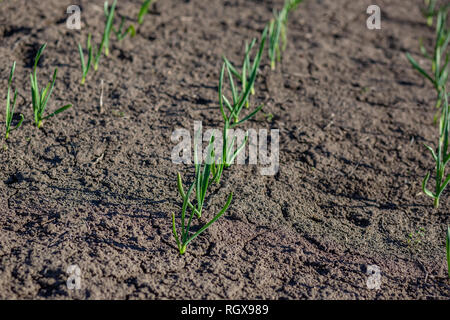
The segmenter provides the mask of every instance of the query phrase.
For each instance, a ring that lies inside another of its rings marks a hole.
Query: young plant
[[[105,1],[104,6],[104,11],[107,18],[106,23],[104,37],[104,43],[105,55],[108,56],[109,54],[109,46],[110,34],[113,28],[113,24],[115,12],[116,5],[118,0],[114,0],[113,4],[112,5],[110,10],[109,8],[108,1]]]
[[[153,1],[154,0],[146,0],[142,3],[138,16],[138,21],[139,25],[143,24],[145,15],[147,14]]]
[[[114,1],[110,9],[109,8],[108,1],[105,1],[104,6],[104,11],[107,17],[104,31],[102,39],[100,46],[97,51],[94,60],[94,70],[97,71],[102,53],[103,53],[103,49],[105,51],[105,55],[108,56],[109,54],[109,44],[110,36],[113,26],[115,10],[117,2],[117,0],[114,0]]]
[[[214,138],[211,138],[208,148],[208,156],[204,167],[202,170],[202,165],[196,163],[195,170],[195,178],[187,193],[185,193],[183,186],[181,175],[178,172],[177,179],[178,189],[183,201],[181,216],[181,234],[179,238],[176,227],[175,218],[175,214],[172,214],[172,221],[173,233],[181,256],[185,253],[188,244],[208,228],[224,214],[230,205],[232,200],[232,192],[228,197],[226,203],[219,213],[195,233],[191,235],[190,230],[191,225],[194,215],[201,216],[201,210],[202,210],[207,189],[211,183],[211,163],[214,156]],[[197,209],[190,203],[190,197],[194,189],[196,194],[197,202]],[[186,225],[186,220],[188,206],[191,210],[187,223]]]
[[[419,229],[414,232],[409,233],[408,238],[408,244],[410,244],[417,245],[421,243],[425,236],[425,229],[422,227],[419,228]]]
[[[448,149],[449,131],[449,117],[448,94],[446,90],[446,85],[448,78],[448,70],[450,55],[446,53],[450,38],[450,32],[447,28],[447,21],[448,7],[446,6],[437,11],[436,35],[433,55],[429,55],[422,43],[420,45],[420,49],[424,57],[431,61],[431,72],[426,72],[408,52],[407,57],[412,65],[421,75],[432,83],[437,93],[436,108],[441,108],[439,117],[439,112],[435,117],[435,122],[439,118],[439,140],[436,152],[430,147],[426,146],[431,153],[435,162],[436,172],[434,193],[426,188],[431,174],[427,173],[422,183],[423,192],[434,200],[434,206],[438,209],[440,197],[450,180],[450,175],[445,176],[445,168],[450,158],[450,154]],[[444,105],[441,109],[442,101],[444,101]],[[445,53],[445,61],[442,60]]]
[[[272,70],[275,70],[276,62],[281,60],[280,38],[282,31],[283,25],[283,21],[285,18],[286,10],[285,12],[284,8],[280,12],[274,11],[274,17],[269,23],[269,40],[268,53]]]
[[[298,6],[303,0],[285,0],[285,4],[280,12],[274,11],[274,16],[271,20],[269,24],[269,42],[268,53],[271,65],[271,69],[274,70],[275,68],[276,62],[281,60],[281,52],[285,50],[287,45],[287,28],[288,16],[291,11],[295,10]],[[280,39],[282,43],[282,45],[280,49]]]
[[[436,108],[440,108],[445,90],[443,90],[448,78],[449,52],[448,54],[447,49],[450,39],[450,31],[447,27],[447,18],[448,8],[446,7],[437,12],[436,37],[433,55],[428,54],[426,49],[421,42],[420,47],[421,52],[425,58],[431,61],[431,72],[425,71],[413,57],[408,53],[406,54],[408,59],[414,68],[424,77],[432,83],[438,95],[438,98],[436,104]]]
[[[287,11],[288,15],[291,11],[298,9],[297,8],[302,1],[303,3],[303,0],[285,0],[285,4],[284,6]]]
[[[450,159],[449,140],[449,109],[447,93],[444,92],[444,105],[442,109],[442,115],[440,119],[440,137],[436,152],[429,146],[425,146],[431,153],[436,165],[435,189],[434,193],[426,188],[427,184],[431,174],[428,172],[422,183],[423,192],[428,196],[434,199],[434,207],[438,209],[440,196],[450,181],[450,173],[445,178],[445,167]]]
[[[303,0],[285,0],[285,4],[283,9],[285,10],[285,14],[281,29],[281,33],[280,34],[282,43],[282,47],[281,51],[285,50],[287,46],[287,28],[289,13],[292,11],[296,10],[299,5]]]
[[[237,156],[243,149],[248,140],[247,134],[242,144],[233,153],[234,144],[236,140],[236,135],[230,143],[229,138],[229,130],[234,128],[242,124],[253,117],[262,109],[262,105],[258,107],[242,119],[240,119],[240,114],[249,97],[251,91],[254,85],[259,69],[261,59],[267,37],[268,29],[265,27],[261,40],[260,46],[253,63],[249,78],[246,77],[246,67],[244,67],[241,79],[245,82],[245,86],[240,94],[236,88],[235,81],[233,77],[232,66],[226,58],[224,58],[224,63],[222,67],[219,82],[219,106],[224,122],[222,152],[221,158],[218,164],[214,163],[212,170],[214,179],[218,184],[224,169],[229,167]],[[223,88],[225,73],[226,70],[229,81],[232,97],[231,101],[225,96]]]
[[[13,128],[11,128],[12,119],[14,114],[14,110],[16,105],[17,91],[17,90],[14,91],[14,95],[12,103],[11,102],[11,87],[14,74],[16,65],[16,62],[14,61],[11,69],[8,83],[8,87],[6,105],[6,127],[5,140],[7,140],[11,131],[16,129],[20,127],[24,119],[24,115],[20,114],[21,119],[17,125]]]
[[[84,85],[86,78],[91,66],[93,55],[93,50],[91,42],[92,35],[89,33],[87,41],[88,57],[87,64],[85,63],[85,59],[83,49],[80,43],[78,46],[80,56],[82,72],[82,76],[81,85]]]
[[[427,18],[427,24],[430,28],[431,27],[433,23],[434,17],[436,15],[436,11],[435,11],[437,0],[425,0],[426,9],[422,10],[423,15]]]
[[[125,19],[126,18],[122,17],[121,22],[118,29],[117,29],[112,25],[111,24],[111,29],[114,33],[119,41],[123,40],[130,33],[130,37],[134,37],[136,35],[136,31],[135,26],[131,24],[128,28],[124,30]],[[104,13],[107,19],[108,19],[111,13],[109,9],[108,8],[108,2],[105,2],[104,7]]]
[[[450,226],[448,226],[446,237],[446,251],[447,255],[448,269],[448,275],[450,280]]]
[[[248,78],[251,74],[252,70],[254,67],[255,60],[252,66],[250,59],[250,53],[256,42],[255,37],[250,44],[249,46],[247,42],[245,44],[245,53],[244,60],[242,66],[241,72],[239,72],[225,56],[223,58],[228,68],[234,76],[238,78],[241,83],[242,87],[242,91],[245,91],[246,86],[249,79]],[[254,84],[251,88],[251,94],[255,95]],[[246,108],[249,108],[249,99],[247,99],[246,104]]]
[[[208,188],[211,183],[211,173],[214,160],[214,137],[211,137],[207,152],[207,158],[204,166],[202,170],[201,160],[198,159],[197,147],[195,146],[194,154],[195,172],[195,184],[197,203],[197,208],[195,211],[199,219],[201,217],[204,204]],[[182,191],[180,189],[180,194]]]
[[[194,186],[195,184],[196,202],[196,207],[188,200],[188,205],[191,210],[196,214],[198,218],[201,218],[204,204],[206,197],[207,191],[212,182],[215,178],[215,157],[214,144],[215,138],[212,136],[208,145],[207,156],[204,167],[202,169],[201,158],[199,161],[198,154],[198,150],[197,141],[200,139],[199,136],[200,131],[195,133],[196,136],[194,140],[194,153],[195,175]],[[185,194],[180,179],[178,181],[178,188],[180,195],[184,200]]]
[[[250,58],[249,54],[255,43],[255,39],[247,48],[242,69],[242,73],[239,73],[226,57],[223,57],[224,62],[219,81],[219,105],[224,121],[233,127],[241,124],[255,115],[259,110],[253,112],[247,117],[240,121],[239,120],[240,113],[245,105],[249,100],[249,96],[254,87],[260,64],[267,36],[268,29],[267,26],[264,30],[262,35],[259,49],[254,59],[253,64],[250,63]],[[223,83],[225,70],[226,70],[232,97],[231,101],[226,97],[223,91]],[[238,90],[233,75],[235,75],[242,84],[242,89],[240,93]],[[224,108],[224,104],[230,113],[228,117]]]
[[[46,87],[40,91],[39,89],[37,77],[37,66],[40,58],[42,54],[46,47],[46,43],[40,47],[37,53],[34,64],[33,72],[31,75],[30,73],[31,83],[32,105],[33,109],[35,124],[39,129],[42,125],[42,121],[50,118],[64,111],[72,106],[71,104],[66,105],[58,109],[54,112],[44,117],[43,115],[45,109],[53,90],[56,79],[57,73],[57,68],[55,68],[52,81],[48,83]]]
[[[120,25],[118,30],[113,27],[113,31],[115,34],[118,41],[121,41],[122,40],[129,34],[132,39],[136,34],[136,30],[134,26],[134,25],[131,24],[125,31],[124,28],[125,18],[122,17]]]

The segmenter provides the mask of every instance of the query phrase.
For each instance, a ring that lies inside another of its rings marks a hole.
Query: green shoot
[[[427,18],[427,24],[430,28],[431,27],[433,23],[434,17],[436,14],[435,8],[436,6],[437,0],[425,0],[426,9],[422,10],[423,15]]]
[[[10,75],[8,83],[8,87],[6,105],[6,127],[5,140],[7,140],[11,131],[16,129],[20,127],[24,119],[24,116],[20,113],[21,119],[17,125],[13,128],[11,128],[11,124],[14,113],[15,105],[16,107],[17,90],[14,91],[14,95],[13,100],[11,105],[11,92],[10,94],[12,82],[15,70],[16,64],[14,60],[10,73]]]
[[[248,140],[248,136],[246,136],[243,143],[233,153],[233,149],[236,137],[229,141],[229,129],[233,129],[242,124],[253,117],[262,109],[262,105],[258,107],[242,119],[240,119],[240,114],[246,102],[248,101],[251,90],[254,86],[255,81],[258,73],[262,55],[263,53],[268,31],[266,26],[262,35],[260,46],[253,63],[249,78],[247,80],[245,65],[242,70],[241,81],[246,84],[241,93],[237,91],[233,74],[240,74],[235,70],[233,73],[231,64],[224,56],[224,63],[222,67],[219,82],[219,106],[224,121],[223,136],[223,144],[222,157],[218,165],[214,164],[212,168],[213,179],[218,183],[222,175],[224,169],[229,167],[237,156],[243,149]],[[227,72],[232,96],[231,101],[225,96],[223,89],[225,71]]]
[[[270,21],[269,26],[269,44],[268,53],[271,65],[271,69],[275,71],[275,67],[276,61],[281,61],[281,54],[279,46],[279,41],[282,30],[284,17],[286,12],[283,10],[279,14],[274,10],[274,18]]]
[[[87,42],[88,56],[88,60],[86,65],[85,61],[84,54],[81,44],[78,44],[78,47],[80,56],[82,72],[82,76],[81,85],[84,85],[87,75],[90,69],[93,56],[93,51],[91,43],[91,39],[92,37],[90,33],[88,36]]]
[[[261,39],[260,46],[250,70],[247,69],[250,63],[249,53],[254,44],[254,40],[248,49],[245,57],[241,75],[225,57],[223,57],[224,61],[219,82],[219,105],[224,121],[232,128],[244,122],[253,116],[256,112],[249,117],[247,117],[240,121],[239,120],[240,113],[248,100],[252,89],[254,89],[254,86],[258,73],[262,55],[267,37],[267,28],[265,28]],[[223,86],[224,74],[226,70],[230,86],[232,97],[231,101],[224,95]],[[242,82],[242,91],[240,92],[237,90],[233,74]],[[228,117],[225,111],[224,104],[229,112]],[[249,72],[248,79],[247,76],[247,72]]]
[[[181,176],[178,172],[177,178],[179,191],[183,199],[183,203],[181,215],[181,236],[179,237],[177,232],[174,213],[172,216],[172,221],[173,233],[181,256],[185,253],[188,244],[208,228],[224,214],[230,205],[232,200],[232,192],[228,197],[226,203],[217,215],[192,235],[190,235],[190,229],[193,218],[197,211],[192,206],[189,199],[195,187],[197,199],[203,196],[203,198],[210,181],[208,169],[208,164],[206,164],[202,172],[196,164],[196,173],[195,180],[188,190],[186,195],[183,189]],[[186,225],[186,216],[188,206],[192,209]]]
[[[103,50],[105,50],[105,55],[108,56],[109,54],[109,41],[114,19],[115,9],[118,0],[114,0],[114,1],[110,9],[109,8],[108,1],[105,1],[104,6],[104,10],[107,17],[107,18],[103,35],[101,43],[99,48],[95,56],[94,63],[94,70],[97,71]]]
[[[281,32],[280,34],[282,43],[282,47],[281,51],[285,51],[285,50],[287,46],[287,26],[289,14],[292,11],[296,10],[299,5],[303,0],[285,0],[285,4],[283,9],[285,10],[285,14],[284,19],[282,25]]]
[[[198,148],[196,142],[194,144],[194,153],[195,175],[195,181],[194,181],[196,196],[197,207],[195,208],[188,200],[188,205],[191,210],[196,214],[198,218],[201,218],[204,204],[208,188],[211,184],[214,177],[211,179],[211,174],[214,170],[215,164],[214,159],[215,161],[214,142],[215,138],[211,137],[208,147],[207,154],[207,158],[204,167],[202,168],[201,160],[198,159]],[[178,178],[177,184],[180,195],[184,200],[185,194],[180,177]],[[196,135],[197,136],[194,141],[198,140],[199,131]]]
[[[446,251],[447,255],[448,269],[448,275],[450,280],[450,226],[448,226],[446,237]]]
[[[31,82],[32,105],[33,109],[35,124],[39,129],[42,125],[42,121],[50,118],[64,111],[72,106],[71,104],[66,105],[58,109],[54,112],[44,117],[43,115],[45,109],[53,90],[56,79],[57,73],[57,67],[54,71],[53,78],[42,91],[39,91],[37,76],[37,66],[40,58],[42,54],[46,47],[46,44],[41,46],[36,55],[32,74],[30,74]]]
[[[280,12],[274,11],[274,16],[269,23],[269,42],[268,53],[272,70],[276,69],[275,68],[276,62],[281,60],[281,52],[285,50],[287,45],[287,28],[288,16],[291,11],[295,10],[298,6],[303,0],[285,0],[285,4]],[[280,47],[280,38],[282,43],[281,49]]]
[[[114,0],[113,4],[109,10],[108,7],[108,1],[105,1],[104,6],[104,11],[106,15],[107,19],[104,37],[103,39],[104,41],[105,56],[109,56],[109,46],[110,34],[113,28],[113,23],[115,12],[115,8],[118,0]]]
[[[245,44],[245,55],[243,63],[241,72],[239,72],[224,56],[223,58],[232,74],[238,78],[242,85],[242,89],[244,92],[246,87],[249,79],[248,79],[247,75],[250,76],[253,68],[251,63],[250,60],[250,53],[256,42],[256,39],[253,39],[249,46],[247,42]],[[251,88],[251,94],[255,95],[254,84]],[[246,102],[246,108],[249,108],[249,98]]]
[[[123,31],[124,27],[125,18],[122,17],[122,19],[118,30],[116,30],[113,26],[113,31],[115,34],[118,40],[120,41],[122,40],[129,34],[132,39],[136,34],[136,30],[134,26],[134,25],[131,24],[125,31]]]
[[[431,147],[427,146],[426,147],[431,153],[434,160],[436,164],[435,191],[434,193],[426,188],[427,184],[430,177],[430,173],[427,174],[422,183],[422,188],[424,193],[428,196],[434,199],[434,207],[438,208],[439,204],[439,200],[442,193],[450,181],[450,174],[444,177],[445,172],[445,168],[447,164],[450,159],[450,153],[448,148],[449,140],[449,111],[448,98],[447,93],[444,93],[444,101],[445,103],[442,109],[442,114],[440,124],[440,136],[438,145],[436,153]]]
[[[154,0],[146,0],[142,3],[138,16],[138,21],[139,25],[143,24],[144,20],[144,17],[148,12],[153,1]]]
[[[117,29],[112,25],[111,24],[111,29],[114,33],[119,41],[123,40],[130,33],[130,37],[134,37],[136,35],[136,31],[135,26],[131,24],[125,31],[124,29],[125,19],[126,18],[122,17],[121,22],[118,29]],[[104,7],[104,13],[107,19],[109,18],[110,14],[111,14],[109,9],[108,8],[108,2],[105,2]]]
[[[296,10],[300,3],[304,1],[302,0],[285,0],[285,7],[287,11],[287,13],[292,12],[290,11]]]
[[[275,116],[271,113],[263,113],[264,116],[268,122],[272,122],[272,121],[274,117]]]
[[[428,54],[426,49],[421,42],[420,49],[425,58],[431,61],[431,72],[425,71],[413,57],[408,52],[406,56],[412,65],[420,74],[431,82],[438,94],[438,98],[436,104],[436,108],[440,108],[442,101],[444,92],[443,88],[447,82],[448,76],[449,55],[447,49],[450,39],[450,30],[447,29],[447,16],[448,8],[446,7],[445,9],[439,10],[437,15],[436,36],[434,51],[432,55]],[[445,60],[443,56],[445,53]]]
[[[450,174],[445,177],[445,168],[450,158],[450,153],[448,148],[449,138],[449,117],[448,94],[446,90],[446,84],[448,79],[449,55],[446,51],[450,40],[450,30],[447,29],[447,16],[449,7],[446,6],[437,11],[436,35],[433,55],[428,54],[426,48],[420,42],[420,49],[423,56],[427,59],[431,61],[431,72],[426,72],[408,52],[407,57],[411,64],[421,75],[432,83],[437,93],[436,108],[440,109],[443,100],[445,105],[441,108],[440,114],[439,129],[439,140],[436,152],[429,146],[425,147],[430,151],[435,162],[435,168],[436,172],[434,193],[426,188],[431,174],[428,172],[422,182],[422,189],[425,194],[434,200],[434,207],[438,209],[440,197],[450,180]],[[434,9],[435,3],[429,2],[428,4]],[[442,59],[445,53],[445,60]],[[439,116],[435,116],[436,121]]]
[[[408,244],[412,244],[417,245],[421,244],[421,243],[425,236],[425,229],[422,227],[419,228],[414,232],[409,233],[408,236]]]
[[[229,206],[232,200],[232,194],[230,194],[225,205],[219,213],[196,233],[190,237],[189,231],[194,214],[199,218],[201,218],[208,189],[212,182],[218,182],[225,166],[230,164],[245,145],[247,137],[242,145],[232,156],[228,156],[226,152],[231,153],[235,137],[230,145],[228,142],[228,129],[233,128],[254,116],[262,107],[258,108],[241,120],[239,120],[240,113],[244,105],[248,100],[251,90],[254,86],[255,80],[259,70],[259,67],[267,35],[267,27],[263,33],[259,51],[254,60],[252,67],[249,69],[250,62],[249,53],[256,42],[254,40],[251,45],[246,47],[246,55],[241,73],[238,72],[225,57],[221,72],[219,83],[219,93],[220,109],[224,118],[225,123],[224,134],[224,149],[223,159],[220,164],[216,164],[214,145],[215,140],[214,136],[210,139],[207,151],[207,157],[204,165],[202,165],[198,158],[198,146],[194,142],[195,179],[186,195],[184,189],[180,173],[177,178],[178,191],[183,200],[183,204],[181,218],[181,236],[179,236],[176,227],[174,213],[172,217],[173,232],[180,254],[184,254],[188,243],[204,231],[225,213]],[[232,104],[225,96],[223,90],[223,82],[226,69],[230,82],[230,86],[232,93]],[[236,88],[233,72],[243,84],[241,93]],[[196,202],[194,207],[190,200],[190,195],[195,189]],[[189,207],[191,212],[186,226],[186,212]],[[225,113],[224,102],[229,111]],[[251,70],[249,78],[248,79],[246,73]],[[198,141],[198,132],[194,141]],[[230,71],[232,67],[234,72]]]

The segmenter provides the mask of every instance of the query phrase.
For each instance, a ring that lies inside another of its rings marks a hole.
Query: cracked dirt
[[[18,61],[14,85],[19,90],[18,109],[27,119],[0,151],[0,298],[5,299],[320,299],[446,299],[450,297],[445,258],[445,228],[450,223],[448,193],[444,193],[439,211],[432,208],[431,201],[421,193],[420,181],[433,164],[422,143],[433,144],[437,137],[433,119],[434,90],[411,68],[404,55],[408,51],[418,58],[420,36],[430,45],[434,35],[419,12],[420,1],[378,1],[382,11],[382,31],[370,31],[365,28],[367,1],[306,0],[290,18],[287,49],[274,73],[264,59],[253,102],[265,104],[262,112],[274,114],[271,122],[261,114],[246,128],[280,129],[280,172],[273,177],[260,175],[257,166],[236,166],[226,171],[220,187],[214,187],[206,206],[206,217],[219,210],[231,190],[236,194],[226,215],[189,246],[187,254],[179,257],[171,232],[171,213],[179,213],[181,205],[176,186],[176,174],[179,170],[187,180],[192,177],[193,167],[172,164],[170,134],[177,128],[191,129],[196,119],[208,127],[219,125],[221,117],[217,104],[217,90],[222,54],[239,63],[244,41],[260,35],[274,8],[280,8],[284,1],[232,0],[158,1],[135,38],[113,43],[110,57],[102,60],[98,73],[91,73],[84,88],[79,85],[80,77],[77,43],[84,42],[89,31],[97,42],[103,24],[102,1],[8,0],[0,2],[0,97],[6,97],[7,79],[12,61]],[[58,67],[59,73],[49,110],[70,102],[74,107],[45,123],[42,131],[33,127],[29,93],[29,75],[35,51],[44,41],[48,44],[38,72],[42,83]],[[77,3],[83,8],[81,32],[65,28],[66,7]],[[82,290],[68,290],[66,269],[75,263],[82,271]],[[381,269],[381,289],[368,290],[366,267],[375,264]],[[131,20],[138,11],[140,1],[119,1],[118,12]],[[410,242],[408,235],[422,228],[426,231],[422,237]],[[104,111],[98,110],[102,79],[104,83]]]

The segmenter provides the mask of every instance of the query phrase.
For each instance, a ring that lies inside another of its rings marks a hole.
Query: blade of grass
[[[6,104],[6,125],[5,140],[8,140],[10,132],[20,127],[24,119],[24,117],[21,113],[20,116],[21,118],[15,127],[11,128],[11,125],[16,105],[17,95],[17,90],[18,89],[14,90],[13,100],[11,104],[11,88],[14,75],[16,67],[16,63],[14,60],[13,65],[12,65],[8,82],[8,86]]]
[[[40,47],[36,56],[34,65],[33,72],[30,76],[31,84],[32,104],[34,117],[36,126],[39,128],[42,126],[42,121],[51,117],[71,107],[71,105],[66,105],[63,107],[58,109],[50,115],[44,117],[43,114],[50,98],[52,94],[54,86],[56,81],[57,73],[58,68],[55,68],[52,79],[40,93],[37,80],[37,66],[40,58],[43,52],[46,47],[46,43]]]
[[[201,228],[192,236],[186,241],[185,246],[188,244],[202,233],[208,228],[222,216],[226,211],[230,205],[232,200],[233,194],[234,193],[230,193],[230,194],[225,205],[224,206],[218,214],[206,224]]]
[[[88,59],[87,64],[85,63],[84,52],[82,47],[81,44],[78,44],[78,48],[80,57],[82,72],[82,76],[81,85],[84,85],[86,78],[91,66],[93,57],[93,49],[91,44],[91,40],[92,36],[89,32],[87,42],[86,44],[88,52]]]
[[[109,41],[114,19],[115,8],[118,0],[114,0],[113,4],[109,10],[108,1],[105,1],[104,5],[104,9],[106,16],[107,14],[107,19],[105,25],[104,34],[103,32],[102,40],[98,49],[95,56],[94,63],[94,70],[97,72],[100,60],[104,50],[105,52],[105,56],[109,56]]]
[[[46,120],[72,107],[72,104],[68,104],[58,109],[52,113],[42,118],[44,120]]]
[[[154,0],[145,0],[142,4],[140,10],[138,14],[138,21],[139,25],[141,25],[143,24],[145,15],[147,14],[153,1]]]

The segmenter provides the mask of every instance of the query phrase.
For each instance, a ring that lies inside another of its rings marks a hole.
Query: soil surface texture
[[[12,132],[9,140],[0,142],[0,299],[449,299],[450,292],[445,253],[445,230],[450,223],[448,191],[443,193],[438,211],[421,191],[422,178],[433,169],[433,160],[423,144],[435,146],[439,133],[433,121],[435,96],[434,88],[413,69],[405,57],[407,51],[420,61],[419,38],[430,48],[435,38],[420,11],[423,1],[377,1],[382,11],[382,30],[366,29],[368,0],[306,0],[289,16],[288,43],[276,70],[272,72],[265,52],[251,105],[264,104],[262,111],[242,128],[280,129],[280,169],[275,176],[262,176],[258,165],[236,165],[226,170],[220,184],[212,186],[203,217],[195,225],[206,223],[223,206],[230,191],[235,194],[228,212],[188,246],[186,254],[180,257],[172,234],[171,213],[179,218],[182,202],[177,190],[176,175],[180,171],[186,184],[193,179],[194,166],[172,163],[172,131],[183,128],[193,131],[194,121],[202,121],[204,128],[222,127],[217,92],[223,54],[236,65],[241,64],[244,42],[260,36],[274,9],[280,9],[285,1],[239,0],[157,0],[135,37],[118,42],[112,34],[110,56],[102,58],[98,72],[91,71],[84,86],[80,86],[81,72],[77,45],[93,33],[93,42],[99,44],[104,25],[103,1],[5,0],[0,2],[0,106],[3,111],[11,62],[18,61],[13,86],[18,89],[15,123],[20,112],[26,117],[21,128]],[[74,107],[46,121],[39,131],[33,124],[29,78],[36,50],[44,43],[48,44],[37,70],[41,88],[58,67],[58,78],[46,112],[51,112],[70,102]],[[136,20],[141,1],[120,1],[116,11],[128,24]],[[82,30],[71,30],[66,27],[67,9],[72,3],[81,6]],[[81,290],[69,290],[66,284],[70,265],[77,265],[81,272]],[[374,264],[380,269],[380,289],[368,289],[368,269]],[[103,88],[103,108],[99,103]],[[0,116],[3,129],[4,110]]]

